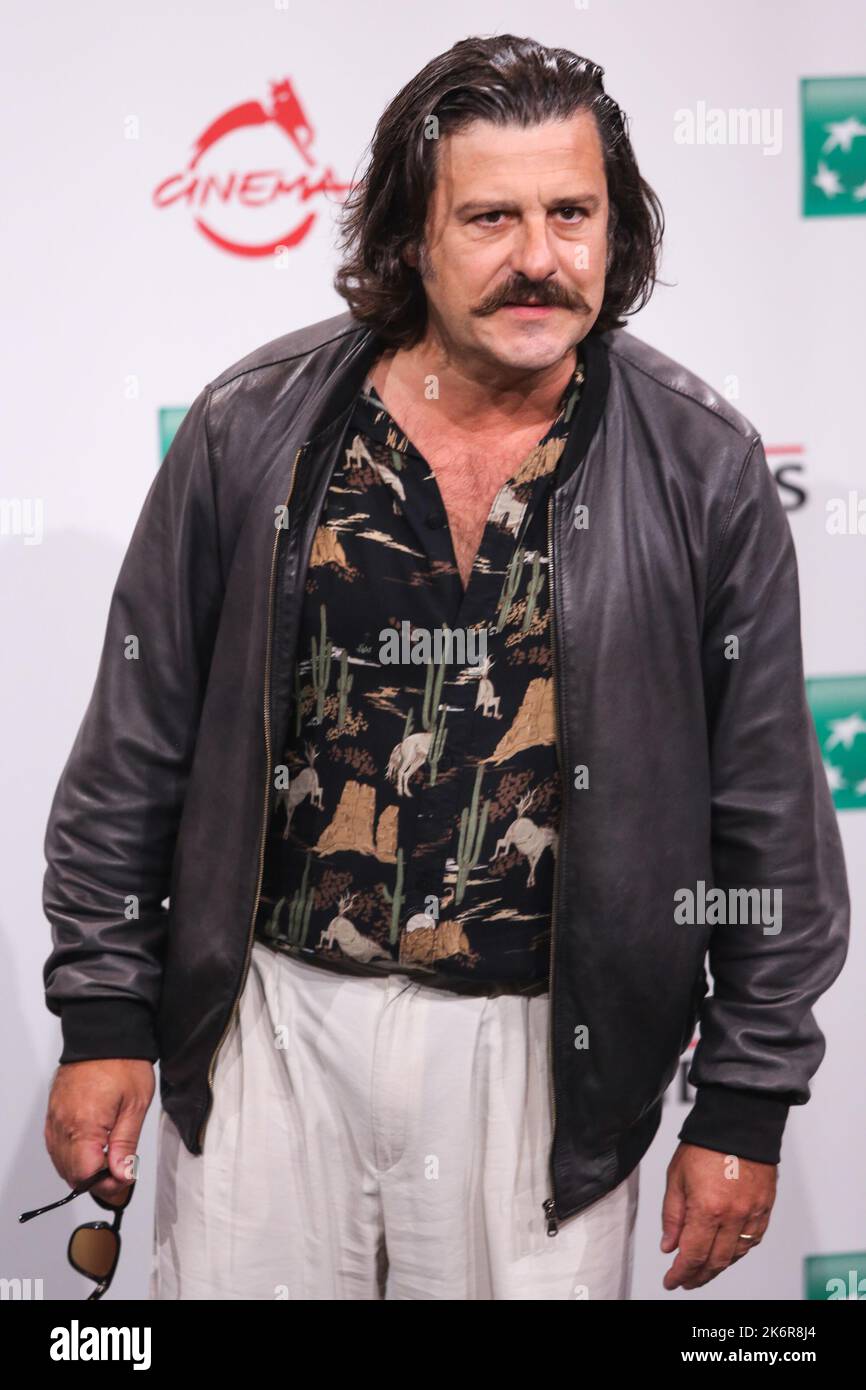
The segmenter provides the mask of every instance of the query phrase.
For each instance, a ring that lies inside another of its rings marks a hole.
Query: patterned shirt
[[[324,966],[372,976],[396,970],[430,985],[470,993],[539,992],[548,988],[551,903],[561,799],[555,735],[548,582],[548,500],[579,399],[584,368],[577,350],[575,371],[562,396],[556,421],[494,498],[465,592],[436,475],[384,407],[369,378],[357,398],[319,517],[308,568],[295,659],[288,739],[277,773],[275,803],[267,832],[256,939]]]

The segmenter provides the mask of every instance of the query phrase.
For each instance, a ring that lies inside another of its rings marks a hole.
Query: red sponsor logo
[[[187,168],[164,179],[153,192],[154,205],[162,210],[179,204],[191,210],[195,227],[213,244],[226,252],[247,257],[265,257],[282,248],[295,247],[308,235],[318,214],[311,202],[333,194],[344,195],[352,185],[337,181],[331,167],[320,169],[312,151],[314,131],[289,79],[270,83],[270,102],[267,107],[255,99],[234,106],[215,119],[196,139]]]

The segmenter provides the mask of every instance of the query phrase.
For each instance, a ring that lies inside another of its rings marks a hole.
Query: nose
[[[530,280],[541,281],[557,271],[558,264],[552,245],[552,235],[548,226],[546,214],[543,210],[539,215],[527,215],[522,220],[513,244],[510,265],[512,272],[521,274]]]

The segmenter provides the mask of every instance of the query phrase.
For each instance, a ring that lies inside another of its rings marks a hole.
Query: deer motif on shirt
[[[490,710],[494,709],[493,717],[497,719],[503,718],[499,709],[500,697],[495,694],[493,683],[489,678],[489,673],[493,663],[493,659],[486,655],[479,667],[478,689],[475,707],[483,706],[482,713],[484,717],[490,717]]]
[[[494,500],[487,521],[504,525],[512,535],[516,535],[526,510],[526,504],[518,499],[510,486],[506,483],[501,487]]]
[[[512,848],[529,861],[530,868],[526,886],[534,885],[536,867],[544,850],[549,847],[555,859],[557,852],[558,835],[556,831],[549,827],[539,826],[525,815],[535,797],[535,788],[522,796],[517,804],[515,819],[507,829],[504,836],[498,840],[494,852],[489,861],[491,863],[502,855],[507,855]]]
[[[433,731],[429,730],[411,734],[395,746],[390,755],[386,770],[386,777],[390,780],[396,780],[398,795],[412,796],[408,784],[409,780],[420,768],[428,757]]]
[[[285,806],[287,819],[283,834],[284,839],[288,838],[295,808],[309,795],[311,805],[323,810],[323,791],[313,764],[319,753],[312,744],[305,742],[305,749],[308,765],[290,783],[287,788],[277,789],[277,805],[281,804]]]
[[[360,435],[355,435],[351,449],[347,451],[346,456],[347,463],[353,468],[359,464],[365,464],[369,466],[381,482],[388,486],[399,500],[405,503],[406,496],[405,489],[402,482],[395,472],[382,462],[374,458],[370,453]],[[394,505],[396,510],[396,501]]]
[[[321,932],[317,949],[324,947],[329,950],[335,942],[344,955],[356,961],[366,963],[373,959],[391,959],[390,954],[371,939],[367,938],[360,933],[347,915],[356,894],[350,893],[341,893],[338,905],[338,913]]]

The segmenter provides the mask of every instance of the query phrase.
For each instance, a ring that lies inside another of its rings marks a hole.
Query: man
[[[393,101],[378,124],[369,167],[345,208],[345,259],[336,282],[351,311],[268,344],[215,379],[194,401],[147,497],[114,592],[96,688],[56,794],[47,833],[45,907],[55,932],[45,991],[65,1037],[45,1130],[54,1163],[70,1183],[110,1160],[103,1196],[117,1197],[162,1065],[154,1298],[628,1298],[640,1160],[658,1128],[662,1099],[699,1018],[701,1035],[688,1076],[697,1096],[668,1169],[661,1249],[676,1253],[663,1285],[695,1289],[761,1243],[772,1207],[787,1109],[805,1102],[825,1045],[811,1008],[841,970],[847,947],[848,895],[839,835],[805,696],[794,546],[755,427],[694,374],[624,330],[624,318],[651,293],[663,218],[595,64],[524,38],[467,39],[432,61]]]

